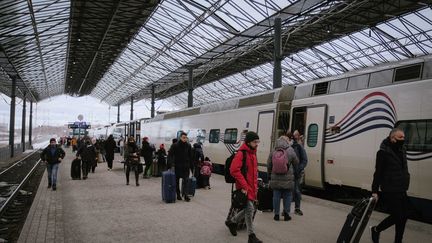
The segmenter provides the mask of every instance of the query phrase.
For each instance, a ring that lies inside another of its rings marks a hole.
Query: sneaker
[[[379,243],[379,239],[380,233],[376,231],[376,226],[372,226],[374,227],[370,227],[371,238],[373,243]]]
[[[302,216],[303,216],[303,212],[299,209],[295,209],[295,214]]]
[[[288,213],[284,212],[283,217],[284,215],[284,221],[288,221],[292,219],[290,215]]]
[[[280,219],[280,217],[277,213],[275,216],[274,214],[274,219],[275,221],[279,221]]]
[[[250,234],[248,239],[248,243],[262,243],[262,241],[258,239],[254,233]]]
[[[237,223],[232,222],[231,220],[227,220],[226,222],[225,220],[225,224],[229,229],[230,232],[233,236],[237,236]]]
[[[184,198],[186,202],[189,202],[190,200],[191,199],[187,196],[184,197],[186,198]]]

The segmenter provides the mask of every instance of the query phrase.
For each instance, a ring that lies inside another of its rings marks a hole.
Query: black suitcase
[[[368,222],[376,203],[375,199],[372,197],[368,199],[363,199],[355,204],[351,212],[349,213],[342,229],[337,240],[337,243],[358,243],[360,240],[364,230]]]
[[[75,159],[72,161],[71,168],[71,176],[73,180],[80,180],[81,178],[81,160],[79,159]]]
[[[257,194],[258,200],[258,210],[263,211],[272,211],[273,209],[273,192],[271,188],[270,188],[268,184],[260,183],[258,189],[258,196]]]

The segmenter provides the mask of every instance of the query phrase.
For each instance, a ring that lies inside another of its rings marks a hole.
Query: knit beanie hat
[[[252,142],[253,141],[257,139],[259,139],[259,137],[257,133],[250,131],[246,133],[245,142],[246,143]]]
[[[56,142],[56,139],[55,138],[51,138],[50,140],[50,144],[52,141]]]

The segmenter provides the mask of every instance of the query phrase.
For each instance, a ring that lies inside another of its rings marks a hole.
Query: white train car
[[[257,131],[261,141],[257,154],[261,176],[265,177],[267,158],[276,138],[285,131],[298,129],[304,135],[305,141],[304,145],[309,158],[305,181],[307,186],[323,188],[327,185],[340,185],[370,190],[375,163],[375,156],[381,142],[393,127],[400,127],[405,131],[411,180],[409,191],[410,196],[429,208],[427,217],[432,220],[432,190],[429,186],[432,181],[432,62],[428,57],[379,66],[334,77],[301,84],[296,87],[289,86],[255,95],[158,115],[153,119],[141,120],[140,125],[140,137],[150,137],[150,142],[158,146],[162,143],[170,145],[172,139],[177,137],[181,131],[187,132],[191,143],[202,141],[205,155],[210,157],[215,164],[221,166],[230,153],[239,147],[246,131]]]

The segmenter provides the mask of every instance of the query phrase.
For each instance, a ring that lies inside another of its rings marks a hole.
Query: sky
[[[33,124],[38,125],[49,125],[58,126],[66,124],[70,122],[78,121],[77,117],[81,113],[84,117],[83,121],[90,122],[93,126],[98,124],[105,125],[117,121],[117,107],[111,107],[105,103],[102,103],[97,99],[90,96],[80,97],[73,97],[66,95],[62,95],[41,101],[33,105]],[[4,94],[0,94],[0,125],[4,125],[8,126],[9,122],[10,106],[10,98]],[[134,103],[134,119],[148,117],[150,117],[150,102],[144,100]],[[22,99],[16,99],[16,107],[15,126],[20,128],[22,117]],[[156,101],[155,104],[156,111],[170,111],[178,109],[166,101]],[[125,121],[130,119],[130,103],[120,106],[120,120]],[[29,103],[27,102],[26,124],[28,125],[29,109]]]

